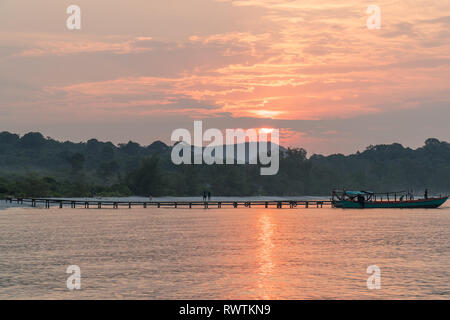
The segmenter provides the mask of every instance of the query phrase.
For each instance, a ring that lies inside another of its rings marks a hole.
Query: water
[[[151,208],[143,209],[48,209],[12,208],[0,211],[0,299],[113,299],[117,298],[134,299],[352,299],[450,299],[450,244],[448,240],[450,225],[450,206],[446,207],[426,210],[346,210],[327,208],[266,209],[262,208],[184,209]],[[81,290],[69,291],[66,286],[66,267],[77,264],[81,269]],[[365,282],[369,276],[365,271],[372,264],[381,268],[381,290],[369,290]]]

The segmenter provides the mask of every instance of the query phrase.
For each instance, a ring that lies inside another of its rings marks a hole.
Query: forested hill
[[[423,147],[414,150],[397,144],[370,146],[363,152],[347,156],[338,154],[329,156],[313,155],[308,159],[304,149],[282,149],[279,173],[273,176],[261,176],[258,165],[173,165],[170,159],[171,147],[159,141],[145,147],[133,142],[116,146],[110,142],[102,142],[92,139],[84,143],[62,142],[43,137],[41,133],[31,133],[21,136],[3,131],[0,135],[0,195],[35,196],[149,195],[158,196],[163,195],[198,196],[205,190],[210,190],[213,195],[245,196],[250,195],[328,195],[333,188],[357,189],[378,191],[413,190],[419,194],[427,187],[431,193],[448,193],[450,189],[450,144],[436,139],[428,139]]]

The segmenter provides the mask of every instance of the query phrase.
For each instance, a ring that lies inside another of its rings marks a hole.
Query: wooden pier
[[[241,200],[237,201],[228,200],[224,201],[139,201],[121,201],[99,200],[79,200],[43,198],[6,198],[5,201],[11,203],[16,203],[20,205],[28,204],[32,207],[42,206],[46,208],[54,207],[65,208],[83,208],[87,209],[92,208],[100,209],[105,208],[111,208],[115,209],[122,208],[147,208],[151,207],[160,208],[222,208],[226,207],[235,208],[244,207],[249,208],[253,207],[274,208],[308,208],[312,207],[321,208],[324,206],[332,206],[332,200],[259,200],[245,201]]]

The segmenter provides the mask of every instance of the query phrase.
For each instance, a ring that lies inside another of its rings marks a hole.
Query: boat
[[[418,199],[414,199],[412,193],[404,191],[391,192],[377,193],[369,191],[357,191],[337,190],[333,190],[332,195],[332,203],[334,207],[339,208],[438,208],[448,200],[448,196],[428,197],[428,193],[426,190],[424,198]]]

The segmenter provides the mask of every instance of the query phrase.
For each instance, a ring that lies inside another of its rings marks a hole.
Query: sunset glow
[[[442,118],[449,118],[450,80],[449,1],[406,0],[402,1],[378,1],[383,13],[382,29],[370,31],[366,26],[366,4],[356,0],[324,1],[241,0],[233,1],[198,0],[168,4],[163,1],[150,3],[132,0],[125,6],[107,1],[78,1],[86,17],[80,31],[67,31],[59,21],[64,21],[66,1],[56,3],[50,0],[31,3],[19,0],[0,4],[0,42],[1,88],[0,103],[3,114],[0,123],[4,129],[23,132],[45,128],[45,134],[58,138],[80,140],[96,137],[118,143],[125,139],[147,144],[157,139],[168,142],[170,131],[177,127],[187,127],[195,119],[203,119],[212,126],[222,128],[270,126],[287,130],[282,136],[282,144],[305,147],[313,152],[352,152],[369,144],[381,143],[395,139],[410,145],[420,145],[430,134],[446,140],[450,138]],[[434,125],[426,134],[416,131],[417,121],[433,109]],[[399,129],[389,135],[382,135],[387,129],[386,118],[395,119]],[[415,116],[413,121],[402,121],[406,113]],[[358,124],[367,129],[358,134]]]
[[[450,188],[450,0],[116,0],[0,0],[0,300],[131,300],[142,301],[145,312],[178,319],[287,319],[301,314],[305,306],[320,312],[318,300],[333,301],[332,307],[359,315],[349,301],[450,300],[449,264]]]
[[[273,132],[275,130],[272,128],[260,128],[259,130],[262,132],[266,134],[269,134]]]

